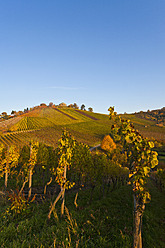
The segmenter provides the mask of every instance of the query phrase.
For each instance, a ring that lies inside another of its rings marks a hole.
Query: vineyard
[[[0,132],[1,130],[6,131],[7,130],[12,126],[18,123],[22,118],[23,117],[14,117],[16,118],[12,118],[8,120],[2,121],[0,123]]]
[[[10,134],[16,135],[19,143],[19,139],[23,143],[31,140],[31,138],[38,139],[38,141],[42,142],[42,140],[48,144],[52,145],[53,143],[56,144],[59,138],[63,128],[67,128],[68,132],[69,130],[77,140],[87,144],[90,146],[94,146],[100,143],[104,136],[109,132],[109,128],[110,122],[108,116],[106,115],[84,111],[76,110],[71,108],[65,107],[60,109],[47,107],[48,108],[35,109],[19,116],[0,122],[0,135],[2,141],[9,144],[16,143],[16,138],[12,142],[13,136]],[[153,121],[141,119],[135,115],[131,115],[125,114],[123,118],[129,119],[133,122],[135,126],[143,135],[145,137],[156,140],[165,141],[165,128],[157,127]]]
[[[125,117],[116,115],[113,108],[109,109],[110,113],[109,118],[105,115],[84,112],[66,108],[58,110],[51,108],[44,108],[39,111],[35,111],[31,116],[25,115],[15,123],[9,125],[8,131],[1,134],[0,139],[0,205],[1,209],[0,240],[0,247],[133,247],[142,247],[141,231],[144,247],[163,247],[165,243],[164,237],[165,227],[164,223],[165,209],[165,158],[164,148],[162,138],[155,149],[153,139],[146,139],[136,130],[136,124],[143,129],[144,123],[133,117],[131,121],[135,121],[135,126]],[[91,152],[89,148],[100,143],[101,146]],[[147,120],[147,125],[153,128],[151,123]],[[143,230],[142,227],[142,217],[143,219]],[[134,216],[132,214],[134,207]],[[157,202],[159,200],[159,208]]]
[[[9,131],[21,131],[37,129],[41,129],[45,127],[54,126],[54,124],[49,121],[45,118],[35,117],[25,117],[23,118],[16,124],[10,128],[9,127]]]

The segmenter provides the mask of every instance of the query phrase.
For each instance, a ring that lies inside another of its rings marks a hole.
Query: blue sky
[[[85,103],[86,108],[93,107],[94,112],[107,113],[108,106],[115,106],[116,111],[120,113],[125,112],[129,113],[141,110],[155,109],[165,106],[165,0],[159,0],[46,0],[30,0],[26,1],[18,0],[6,0],[0,2],[0,93],[0,113],[5,111],[9,114],[13,110],[23,110],[40,104],[52,102],[56,104],[63,102],[67,104],[76,102],[80,106]]]

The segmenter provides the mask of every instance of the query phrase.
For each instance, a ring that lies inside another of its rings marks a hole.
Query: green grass
[[[74,200],[76,192],[72,191],[67,193],[66,200],[66,206],[68,207],[71,219],[73,223],[73,228],[67,214],[61,220],[60,215],[60,207],[61,201],[58,202],[56,212],[59,219],[55,218],[53,214],[50,221],[47,220],[47,216],[49,211],[50,201],[36,202],[30,206],[29,211],[19,216],[9,216],[6,220],[3,216],[5,207],[4,203],[0,202],[1,213],[0,220],[0,247],[5,247],[10,248],[17,247],[66,247],[70,244],[69,239],[68,227],[70,227],[71,241],[71,247],[76,247],[76,241],[79,241],[79,247],[98,247],[102,248],[107,247],[112,248],[131,248],[132,244],[132,237],[133,231],[132,227],[133,221],[133,201],[132,190],[130,186],[124,186],[112,192],[109,192],[105,198],[101,197],[98,188],[94,192],[93,201],[89,205],[89,200],[90,190],[84,190],[80,191],[77,200],[78,208],[75,207]],[[143,230],[142,234],[143,238],[143,248],[161,248],[165,246],[165,241],[164,237],[165,229],[164,219],[165,215],[165,197],[164,193],[158,191],[156,187],[150,182],[150,188],[152,199],[150,203],[146,205],[146,208],[143,219]]]
[[[151,195],[151,201],[148,205],[147,203],[143,219],[143,243],[144,247],[157,248],[165,247],[165,198],[165,192],[160,192],[151,182],[149,188]]]
[[[72,227],[71,230],[72,243],[71,247],[75,247],[75,242],[79,240],[79,247],[131,247],[132,239],[132,194],[129,187],[124,187],[112,193],[106,198],[99,199],[97,192],[95,192],[93,201],[90,205],[88,204],[90,191],[80,191],[77,202],[79,207],[77,210],[73,203],[75,195],[75,193],[71,193],[67,195],[66,201],[70,214],[72,214],[72,220],[76,221],[78,227],[74,226],[77,233],[73,233]],[[49,247],[53,246],[55,239],[57,247],[62,247],[62,241],[66,246],[69,242],[68,225],[68,215],[63,219],[59,219],[59,221],[52,216],[51,221],[46,220],[49,210],[49,206],[50,202],[44,202],[46,203],[32,204],[30,211],[21,216],[15,217],[11,216],[7,219],[3,219],[1,215],[0,234],[0,247]],[[57,209],[57,213],[59,214],[59,202]]]

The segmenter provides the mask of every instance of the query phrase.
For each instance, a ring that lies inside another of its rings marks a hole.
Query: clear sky
[[[0,5],[0,114],[4,111],[9,114],[13,110],[22,110],[44,103],[52,102],[56,104],[63,102],[67,104],[76,102],[80,106],[85,103],[86,108],[93,107],[94,112],[107,113],[108,106],[115,106],[117,113],[130,113],[135,111],[162,108],[165,104],[165,0],[27,0],[1,0]]]

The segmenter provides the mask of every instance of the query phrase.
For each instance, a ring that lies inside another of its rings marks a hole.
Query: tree
[[[7,117],[8,117],[6,112],[2,112],[1,115],[2,118],[7,119]]]
[[[93,108],[91,107],[89,107],[88,110],[89,112],[93,112]]]
[[[78,106],[75,102],[73,105],[73,108],[78,109],[80,108]]]
[[[111,135],[106,135],[103,139],[101,145],[101,147],[102,149],[110,152],[114,150],[115,148],[116,150],[116,145],[113,140],[110,136]]]
[[[73,104],[69,104],[68,106],[69,108],[73,108]]]
[[[53,102],[50,102],[49,105],[49,107],[52,107],[53,106]]]
[[[85,110],[85,105],[83,103],[81,106],[81,110]]]
[[[61,107],[66,107],[67,106],[66,103],[63,102],[58,105]]]
[[[46,107],[48,106],[44,103],[41,103],[40,106],[42,107]]]
[[[21,115],[25,112],[21,111],[17,111],[19,112],[16,112],[17,117],[19,115]]]
[[[17,112],[13,110],[12,110],[11,113],[11,115],[13,115]]]

